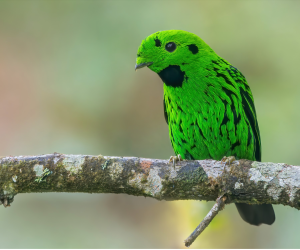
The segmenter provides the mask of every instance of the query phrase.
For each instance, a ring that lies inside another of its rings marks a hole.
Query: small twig
[[[216,202],[212,208],[206,216],[193,232],[184,242],[186,247],[189,247],[195,240],[204,230],[210,223],[213,219],[218,213],[220,211],[224,208],[226,199],[226,196],[223,197],[223,195],[218,198],[217,198]]]

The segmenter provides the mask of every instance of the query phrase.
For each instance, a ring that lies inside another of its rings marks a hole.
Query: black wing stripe
[[[242,103],[244,110],[249,122],[252,129],[254,135],[255,151],[255,158],[257,161],[261,161],[261,156],[260,139],[260,135],[258,126],[256,118],[256,112],[255,114],[254,104],[252,100],[248,95],[248,93],[241,88],[240,88],[242,99]]]
[[[167,114],[165,100],[163,100],[164,113],[164,117],[167,124],[168,124],[168,114]]]
[[[255,159],[258,161],[261,161],[261,142],[259,129],[256,117],[256,113],[254,103],[252,98],[251,97],[251,91],[249,95],[249,93],[250,89],[246,82],[246,80],[242,73],[236,68],[230,65],[230,68],[226,70],[236,82],[243,85],[243,87],[239,87],[242,99],[242,103],[244,111],[249,123],[253,133]],[[247,142],[249,145],[249,140],[251,140],[250,135],[251,137],[251,135],[248,130],[248,142]],[[233,76],[235,75],[239,75],[239,77]]]

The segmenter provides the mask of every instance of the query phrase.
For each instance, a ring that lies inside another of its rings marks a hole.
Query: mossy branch
[[[300,167],[279,163],[267,163],[244,160],[235,160],[229,164],[221,161],[210,160],[192,161],[178,161],[175,166],[167,160],[149,159],[133,157],[117,157],[81,155],[67,155],[55,153],[46,155],[32,156],[4,157],[0,158],[0,201],[5,207],[10,205],[16,193],[55,192],[117,193],[125,193],[131,195],[151,197],[160,200],[182,200],[187,199],[213,201],[222,196],[226,197],[226,204],[242,202],[250,204],[258,204],[265,203],[286,205],[300,209]]]
[[[300,167],[279,163],[271,163],[255,162],[247,160],[236,160],[230,164],[215,160],[185,161],[176,162],[175,169],[169,160],[148,159],[133,157],[117,157],[81,155],[67,155],[55,153],[49,155],[6,157],[0,158],[0,200],[6,198],[10,199],[18,193],[53,192],[117,193],[125,193],[131,195],[151,197],[160,200],[182,200],[186,199],[214,201],[221,195],[225,193],[227,198],[226,203],[241,202],[252,204],[266,203],[287,205],[300,209]]]

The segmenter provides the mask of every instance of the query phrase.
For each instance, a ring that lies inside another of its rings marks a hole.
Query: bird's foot
[[[182,161],[183,160],[180,154],[176,155],[178,156],[171,156],[169,160],[170,164],[172,161],[173,165],[174,170],[175,168],[175,163],[178,161]]]
[[[225,156],[224,156],[221,161],[222,162],[226,164],[224,165],[229,165],[234,161],[236,160],[235,156],[227,156],[229,157]]]

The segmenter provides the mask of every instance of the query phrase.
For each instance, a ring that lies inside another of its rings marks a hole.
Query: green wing
[[[254,140],[255,160],[257,161],[261,161],[261,141],[259,129],[256,114],[253,98],[250,88],[247,83],[245,78],[241,72],[237,69],[234,67],[230,65],[230,68],[227,70],[233,79],[235,80],[239,87],[240,92],[242,99],[242,103],[245,114],[247,118],[253,134]],[[248,131],[250,137],[250,130],[249,132]]]

